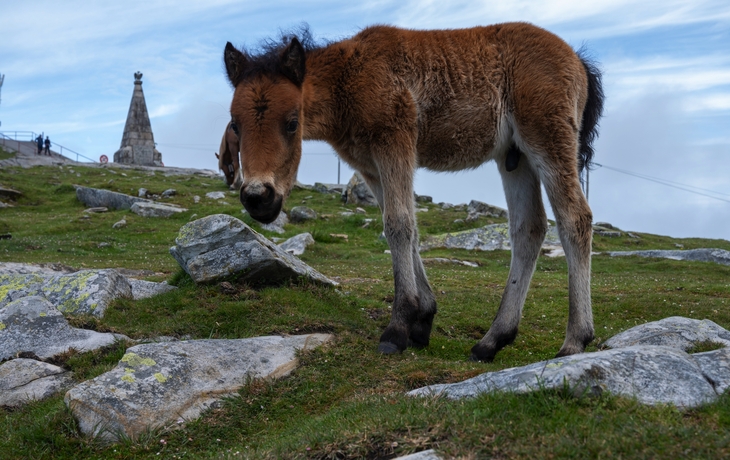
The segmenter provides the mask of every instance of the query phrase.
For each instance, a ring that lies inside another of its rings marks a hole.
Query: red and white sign
[[[108,163],[108,157],[105,155],[101,155],[100,158],[100,162],[101,164],[105,164]]]

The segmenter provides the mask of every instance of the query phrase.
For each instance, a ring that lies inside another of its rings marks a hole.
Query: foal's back
[[[586,78],[581,61],[568,44],[548,31],[526,23],[510,23],[467,29],[423,31],[406,30],[385,26],[377,26],[366,29],[348,42],[361,50],[350,62],[361,70],[360,76],[368,75],[362,82],[374,85],[362,100],[369,110],[377,112],[394,105],[382,104],[383,100],[400,97],[406,91],[412,100],[417,134],[418,165],[438,171],[450,171],[476,167],[486,161],[504,155],[516,133],[531,138],[540,136],[542,127],[534,119],[553,113],[567,120],[576,134],[580,127],[580,119],[585,103]],[[408,109],[397,112],[381,113],[376,119],[379,123],[402,127],[404,114],[408,115]]]

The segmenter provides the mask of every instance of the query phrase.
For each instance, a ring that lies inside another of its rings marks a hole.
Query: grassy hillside
[[[205,198],[207,192],[227,189],[222,181],[133,171],[74,167],[0,169],[0,184],[25,193],[14,208],[0,209],[0,233],[12,233],[12,239],[0,241],[0,261],[65,264],[77,268],[123,268],[149,270],[149,280],[167,280],[181,287],[178,291],[142,301],[118,300],[108,309],[105,319],[74,318],[75,326],[124,333],[135,339],[165,335],[187,338],[232,338],[325,331],[337,335],[333,344],[302,356],[300,368],[287,378],[274,382],[251,384],[199,420],[172,432],[155,432],[138,441],[106,446],[81,437],[60,396],[13,411],[0,408],[0,458],[389,458],[429,448],[463,458],[718,458],[730,455],[730,396],[716,404],[682,413],[670,407],[646,407],[618,397],[577,397],[566,391],[545,391],[530,395],[486,395],[470,401],[449,402],[405,398],[404,392],[427,384],[459,381],[483,373],[552,358],[562,343],[567,322],[567,272],[565,259],[539,258],[517,340],[488,364],[467,361],[471,346],[487,331],[497,308],[511,259],[509,252],[429,251],[423,257],[447,257],[478,262],[478,268],[430,263],[427,268],[439,305],[430,347],[385,357],[376,352],[378,337],[387,324],[392,303],[392,271],[378,211],[368,207],[367,214],[343,217],[338,213],[355,207],[343,205],[337,196],[295,189],[285,207],[307,204],[321,215],[316,222],[286,226],[285,238],[308,230],[317,242],[300,258],[321,272],[342,282],[338,290],[302,284],[255,290],[239,283],[235,292],[223,294],[218,285],[195,286],[168,253],[179,228],[190,220],[219,212],[232,215],[259,229],[248,217],[243,216],[235,193],[221,203]],[[598,255],[593,258],[593,304],[597,338],[588,349],[593,350],[609,337],[636,324],[676,315],[711,320],[730,328],[730,267],[712,264]],[[142,218],[126,210],[88,215],[76,198],[72,183],[133,194],[142,186],[155,194],[174,187],[178,194],[169,200],[190,210],[168,219]],[[730,241],[681,239],[639,233],[640,239],[595,237],[595,251],[716,247],[730,250]],[[124,345],[97,352],[66,355],[59,361],[82,381],[111,369],[124,353]],[[421,235],[479,227],[496,220],[482,219],[472,223],[452,223],[467,213],[426,204],[429,210],[418,214]],[[124,217],[128,226],[117,230],[111,226]],[[333,233],[349,235],[347,241],[329,236]],[[365,218],[378,219],[365,227]]]

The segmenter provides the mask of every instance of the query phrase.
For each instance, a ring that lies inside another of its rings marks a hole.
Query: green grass
[[[338,196],[295,189],[285,206],[309,205],[323,217],[313,222],[286,226],[285,238],[308,230],[316,240],[301,259],[342,284],[336,290],[303,283],[256,289],[234,281],[235,291],[223,294],[217,284],[196,286],[168,253],[179,228],[191,219],[224,212],[260,228],[243,214],[233,193],[222,203],[205,199],[206,192],[226,189],[222,181],[193,177],[150,175],[140,171],[82,168],[0,169],[0,184],[25,193],[13,208],[0,209],[0,233],[12,233],[12,239],[0,241],[0,261],[37,263],[62,263],[78,268],[118,267],[149,270],[149,280],[167,280],[180,289],[148,300],[116,300],[103,318],[72,318],[74,326],[123,333],[135,339],[165,335],[183,338],[234,338],[285,333],[332,332],[337,337],[332,344],[301,356],[301,366],[288,377],[274,382],[254,382],[198,420],[172,432],[152,432],[138,440],[108,446],[83,437],[60,395],[16,410],[0,409],[0,458],[388,458],[434,447],[448,457],[481,458],[721,458],[730,455],[730,397],[724,395],[718,403],[681,413],[672,407],[647,407],[627,399],[606,395],[597,398],[577,397],[569,391],[544,391],[529,395],[494,394],[459,402],[404,397],[406,391],[433,383],[455,382],[483,373],[552,358],[562,344],[567,320],[567,273],[565,260],[540,257],[527,299],[518,339],[488,364],[469,362],[469,349],[487,330],[498,306],[510,259],[509,252],[429,251],[423,257],[447,257],[479,262],[479,268],[437,264],[426,267],[439,304],[430,347],[385,357],[376,353],[377,339],[389,320],[394,280],[386,243],[379,238],[383,225],[377,209],[367,208],[367,214],[343,217],[339,213],[356,207],[343,205]],[[592,295],[597,338],[588,348],[595,351],[608,337],[637,324],[675,315],[711,320],[730,327],[730,267],[706,263],[598,255],[593,258]],[[76,200],[73,183],[134,194],[142,186],[155,193],[174,187],[178,194],[169,200],[190,210],[168,219],[146,219],[124,210],[86,216],[83,205]],[[730,241],[681,239],[639,233],[640,239],[594,237],[596,251],[712,247],[730,249]],[[56,362],[73,371],[79,382],[112,369],[125,351],[124,344],[90,353],[69,352]],[[418,214],[421,235],[463,230],[504,220],[490,219],[458,223],[467,213],[426,204],[430,211]],[[128,226],[115,231],[111,226],[125,217]],[[701,344],[695,351],[711,350],[715,344]],[[330,234],[348,234],[347,242]],[[377,220],[364,228],[365,217]]]
[[[0,160],[3,160],[13,158],[15,157],[15,153],[13,152],[8,151],[1,147],[0,148]]]

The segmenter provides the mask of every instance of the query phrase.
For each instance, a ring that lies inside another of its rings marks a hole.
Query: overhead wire
[[[660,184],[680,190],[725,202],[730,203],[730,200],[697,191],[700,190],[718,195],[730,196],[730,194],[725,193],[694,186],[656,177],[650,176],[621,169],[598,163],[592,163],[596,166],[624,174]]]

